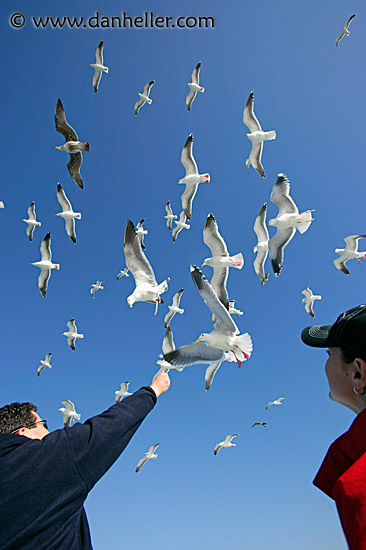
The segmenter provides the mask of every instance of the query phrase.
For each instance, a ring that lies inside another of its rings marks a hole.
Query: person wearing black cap
[[[305,344],[313,347],[328,348],[329,356],[325,366],[325,370],[330,390],[329,396],[332,400],[345,406],[357,414],[349,430],[331,444],[313,483],[335,501],[341,522],[350,550],[366,550],[366,303],[342,313],[332,325],[307,327],[302,330],[301,338]]]

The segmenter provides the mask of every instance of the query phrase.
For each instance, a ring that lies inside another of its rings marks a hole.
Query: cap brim
[[[301,338],[304,343],[309,346],[314,347],[324,348],[333,346],[338,344],[328,337],[332,325],[326,325],[322,326],[318,325],[319,326],[312,326],[304,328],[301,334]]]

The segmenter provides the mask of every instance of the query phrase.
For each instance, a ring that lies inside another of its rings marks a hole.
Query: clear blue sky
[[[254,345],[252,358],[239,369],[235,363],[223,363],[209,392],[204,392],[204,364],[187,368],[181,373],[171,372],[171,387],[139,430],[122,456],[87,498],[86,506],[95,550],[114,548],[169,550],[240,548],[254,550],[342,550],[346,547],[333,502],[312,486],[312,480],[330,443],[351,424],[353,413],[329,401],[324,368],[326,352],[305,347],[299,339],[303,326],[333,322],[338,313],[365,301],[366,266],[351,260],[349,278],[333,267],[334,248],[343,247],[345,235],[365,233],[364,66],[366,6],[360,0],[315,2],[271,1],[193,2],[107,2],[27,2],[1,2],[3,47],[2,110],[2,172],[0,194],[6,208],[0,211],[2,261],[1,308],[2,361],[0,404],[32,400],[52,429],[62,428],[61,400],[72,399],[84,420],[110,406],[120,383],[130,379],[132,391],[152,381],[164,333],[163,319],[173,294],[184,286],[181,304],[186,312],[171,321],[176,345],[186,344],[212,328],[211,315],[193,284],[188,267],[211,255],[201,239],[206,216],[212,211],[231,253],[243,252],[245,268],[230,272],[227,291],[245,313],[237,323],[241,333],[250,332]],[[291,193],[300,210],[314,209],[315,220],[305,235],[296,234],[286,250],[283,270],[262,288],[253,268],[254,220],[264,202],[268,202],[268,219],[276,216],[277,208],[268,200],[278,172],[286,173],[291,183]],[[133,277],[116,280],[117,272],[124,267],[123,234],[127,218],[136,222],[146,217],[146,253],[159,281],[171,277],[165,305],[154,318],[152,305],[139,303],[129,310],[126,299],[133,289]],[[35,29],[31,16],[119,16],[122,10],[135,17],[147,11],[166,16],[214,16],[215,29],[185,29]],[[176,182],[185,174],[180,161],[181,148],[191,131],[194,136],[194,152],[200,171],[211,173],[211,183],[200,187],[194,202],[191,230],[182,232],[174,245],[164,219],[167,200],[179,215],[181,187]],[[66,154],[53,149],[64,141],[54,128],[54,110],[60,96],[69,122],[91,147],[82,166],[84,190],[79,189],[68,174]],[[251,149],[241,117],[250,90],[255,89],[255,110],[264,130],[277,130],[277,139],[264,145],[265,181],[244,163]],[[62,267],[52,274],[45,300],[37,288],[38,270],[29,264],[40,259],[39,245],[47,232],[51,231],[53,258]],[[77,246],[66,236],[56,196],[59,181],[82,220],[76,222]],[[191,72],[198,61],[202,61],[201,83],[205,88],[188,113],[184,104]],[[92,88],[94,53],[99,41],[104,39],[104,59],[111,72],[103,78],[96,96]],[[29,243],[22,220],[33,200],[42,225]],[[72,353],[62,334],[72,316],[85,337]],[[155,79],[151,106],[145,105],[135,118],[133,107],[146,82]],[[301,291],[308,286],[324,298],[315,304],[315,321],[304,310]],[[158,457],[136,474],[135,465],[151,445],[159,442]],[[238,433],[237,446],[213,455],[214,445],[228,434]],[[356,13],[350,32],[336,49],[335,40],[348,16]],[[14,30],[7,20],[16,11],[27,17],[25,27]],[[38,361],[52,351],[52,368],[37,376]],[[266,403],[280,396],[289,397],[282,406],[265,410]],[[91,298],[89,286],[99,278],[106,288]],[[267,421],[270,427],[250,429],[254,421]],[[204,267],[205,276],[211,278],[212,268]]]

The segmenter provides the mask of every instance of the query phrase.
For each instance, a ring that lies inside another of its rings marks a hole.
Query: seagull
[[[244,259],[242,253],[239,253],[231,257],[228,252],[226,243],[219,232],[217,223],[213,214],[209,214],[206,220],[203,232],[203,238],[204,242],[211,250],[212,257],[205,259],[201,267],[206,265],[218,268],[233,267],[240,270],[244,264]]]
[[[265,422],[256,422],[250,427],[253,428],[257,426],[267,427],[269,425]]]
[[[0,200],[0,209],[4,209],[5,207],[4,202]]]
[[[149,97],[150,91],[152,86],[154,85],[155,81],[153,80],[145,85],[144,89],[143,94],[137,93],[141,97],[140,98],[135,104],[134,110],[136,117],[137,115],[139,110],[146,102],[151,105],[152,101]]]
[[[61,403],[65,406],[57,410],[63,413],[63,421],[64,427],[70,427],[72,421],[75,422],[75,420],[79,420],[81,419],[81,415],[77,413],[75,407],[74,403],[69,400],[65,400]]]
[[[235,300],[229,300],[228,305],[229,303],[229,310],[228,310],[231,315],[234,314],[235,314],[240,318],[241,315],[243,315],[243,312],[236,308],[235,307]]]
[[[175,347],[172,330],[170,326],[168,326],[165,333],[162,344],[162,349],[163,353],[160,357],[160,359],[155,363],[159,365],[159,371],[155,374],[154,378],[155,380],[156,376],[162,372],[167,373],[172,369],[178,370],[180,372],[185,368],[181,366],[175,366],[171,364],[164,359],[164,355],[169,353],[175,350]]]
[[[211,311],[213,315],[214,330],[210,333],[202,333],[195,343],[202,341],[212,346],[227,352],[231,351],[240,367],[242,362],[247,360],[250,356],[253,348],[251,336],[247,333],[241,335],[238,328],[232,319],[228,311],[218,298],[216,293],[206,278],[196,266],[191,267],[191,274],[194,282],[200,294]]]
[[[190,225],[186,223],[187,218],[185,213],[183,210],[180,214],[179,219],[178,221],[174,220],[175,225],[177,226],[173,228],[172,233],[173,242],[176,242],[177,237],[180,232],[183,228],[188,229],[190,229]]]
[[[60,264],[56,264],[51,261],[52,257],[51,248],[51,237],[49,231],[44,238],[42,242],[40,247],[41,257],[41,261],[30,263],[33,265],[42,269],[38,278],[38,286],[42,296],[45,297],[46,295],[48,283],[51,273],[51,269],[60,270]]]
[[[215,445],[214,450],[215,457],[221,448],[230,447],[234,447],[237,445],[232,443],[233,438],[238,437],[239,434],[235,434],[237,435],[227,435],[224,441],[221,442]]]
[[[33,201],[27,209],[28,219],[23,219],[21,220],[28,224],[27,225],[26,233],[28,238],[31,243],[33,238],[33,233],[36,226],[41,226],[41,222],[37,221],[36,218],[35,206],[35,202]]]
[[[60,146],[54,147],[59,150],[64,151],[70,154],[70,159],[68,165],[67,165],[70,175],[80,188],[83,188],[83,184],[80,172],[80,168],[83,160],[82,151],[90,151],[90,146],[88,142],[80,142],[74,129],[67,123],[63,106],[61,101],[59,98],[56,106],[55,119],[56,130],[64,136],[66,143]]]
[[[104,66],[103,55],[103,41],[101,41],[98,46],[95,53],[96,63],[89,65],[95,69],[93,77],[93,81],[92,81],[94,92],[97,93],[102,74],[103,72],[108,73],[110,68]]]
[[[305,303],[305,309],[308,314],[313,317],[315,316],[313,308],[313,304],[315,300],[321,300],[322,296],[318,295],[314,295],[310,288],[308,287],[302,291],[302,293],[305,297],[303,298],[301,303]]]
[[[170,201],[168,201],[165,207],[166,213],[168,214],[164,217],[167,221],[167,226],[170,232],[172,229],[172,221],[176,219],[177,219],[177,215],[174,215],[170,204]]]
[[[282,401],[285,399],[288,399],[285,397],[280,397],[278,398],[272,402],[270,402],[266,405],[265,409],[268,410],[270,406],[275,405],[282,405]]]
[[[353,14],[346,22],[342,29],[341,33],[338,36],[336,40],[336,47],[338,46],[340,41],[345,35],[349,36],[350,34],[349,30],[348,29],[349,26],[351,21],[353,20],[356,15],[357,14]]]
[[[265,270],[264,266],[268,255],[268,251],[269,235],[268,230],[266,226],[266,219],[267,205],[268,204],[264,203],[255,221],[254,226],[254,231],[256,234],[258,241],[256,245],[253,249],[253,252],[258,254],[257,255],[253,263],[255,271],[261,282],[262,288],[264,285],[266,281],[267,283],[269,277],[269,273],[265,274]]]
[[[290,191],[290,184],[286,175],[282,173],[278,174],[270,198],[271,202],[278,206],[279,210],[277,218],[269,220],[269,225],[277,227],[277,232],[269,241],[269,255],[276,278],[279,275],[282,268],[284,256],[284,249],[294,236],[296,229],[303,234],[309,227],[313,220],[312,215],[313,210],[308,210],[300,214],[297,207],[289,193]]]
[[[252,90],[247,101],[243,114],[243,123],[249,128],[250,132],[246,134],[248,138],[252,143],[252,148],[249,157],[246,161],[246,168],[248,169],[250,165],[264,178],[266,177],[263,166],[261,162],[261,158],[263,149],[263,141],[276,139],[276,133],[274,130],[265,132],[263,131],[259,122],[254,112],[254,90]]]
[[[84,338],[84,334],[78,334],[77,329],[74,318],[72,318],[67,324],[68,330],[69,328],[68,332],[64,332],[63,335],[67,337],[67,342],[70,347],[74,352],[75,350],[75,341],[76,339],[80,340],[80,339]]]
[[[173,301],[172,306],[168,305],[169,311],[165,316],[164,321],[164,328],[168,328],[169,325],[172,318],[173,318],[176,313],[182,314],[184,313],[184,309],[179,308],[179,306],[182,294],[183,294],[184,288],[183,288],[177,292],[173,297]]]
[[[152,268],[142,249],[132,221],[128,220],[126,224],[124,238],[124,247],[125,261],[126,265],[131,272],[135,280],[136,287],[133,293],[126,299],[130,309],[136,301],[148,302],[156,304],[154,316],[156,315],[159,303],[164,303],[160,295],[168,289],[168,283],[171,278],[166,278],[163,282],[158,285]]]
[[[150,459],[155,459],[159,456],[156,454],[154,454],[159,445],[159,443],[150,447],[147,453],[145,453],[145,455],[138,463],[136,468],[136,472],[138,472],[146,462]]]
[[[188,112],[190,111],[191,107],[192,104],[198,92],[204,93],[204,89],[203,87],[199,85],[199,75],[201,67],[201,62],[199,62],[193,70],[191,78],[192,82],[187,84],[190,88],[190,90],[186,98],[186,104]]]
[[[102,290],[105,288],[102,286],[103,282],[101,281],[96,281],[96,283],[92,284],[90,290],[93,300],[95,296],[95,292],[98,290]]]
[[[350,273],[348,269],[345,264],[350,259],[357,259],[362,265],[362,261],[365,260],[366,252],[358,252],[358,239],[366,237],[366,235],[352,235],[345,238],[346,246],[344,249],[335,249],[335,252],[341,256],[333,261],[336,268],[348,276]]]
[[[75,230],[75,219],[81,220],[81,213],[73,211],[72,206],[65,193],[60,183],[57,184],[57,199],[63,211],[54,215],[64,218],[65,224],[65,228],[68,235],[72,241],[76,244],[77,240]]]
[[[181,200],[182,207],[189,221],[191,219],[192,211],[192,203],[198,189],[199,183],[210,183],[210,176],[208,173],[200,175],[198,169],[196,162],[193,156],[193,136],[191,133],[187,139],[181,154],[181,162],[185,169],[185,177],[178,181],[179,184],[186,184],[185,191],[182,193]]]
[[[140,243],[142,249],[145,250],[144,240],[144,236],[149,233],[147,229],[146,231],[143,227],[143,223],[145,222],[145,219],[142,219],[141,221],[137,223],[136,228],[136,233],[139,239]]]
[[[47,368],[51,368],[50,359],[52,355],[52,353],[48,353],[50,354],[46,354],[45,359],[40,361],[41,365],[40,365],[37,370],[37,374],[39,377],[41,373],[47,366]]]
[[[121,383],[120,386],[120,390],[116,391],[115,392],[115,399],[116,403],[120,402],[121,401],[123,397],[132,395],[133,394],[127,391],[130,383],[128,380],[127,382]]]
[[[117,276],[117,280],[119,280],[122,276],[129,277],[128,271],[130,270],[127,267],[125,268],[119,272]]]

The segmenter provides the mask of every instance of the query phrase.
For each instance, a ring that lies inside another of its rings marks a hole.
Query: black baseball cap
[[[351,351],[362,358],[366,358],[366,304],[362,304],[347,311],[339,315],[335,322],[331,325],[322,325],[312,326],[304,328],[301,334],[301,338],[304,343],[312,347],[318,347],[322,348],[333,347],[341,347]]]

